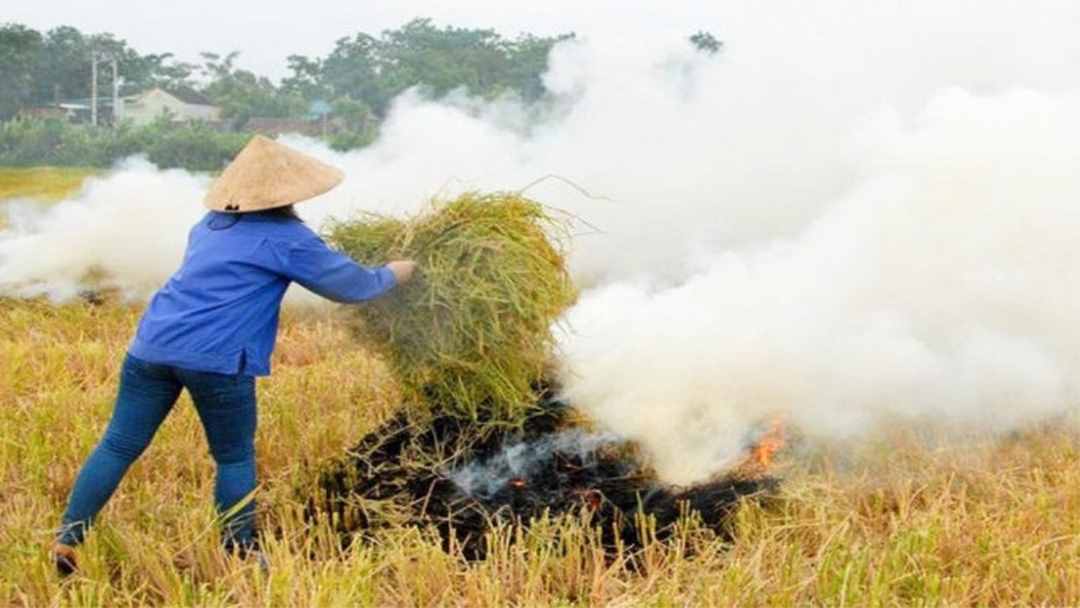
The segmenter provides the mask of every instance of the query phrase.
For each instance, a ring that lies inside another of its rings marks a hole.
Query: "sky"
[[[179,59],[194,61],[202,50],[223,53],[240,50],[239,65],[276,79],[287,75],[286,58],[289,54],[324,55],[332,49],[335,40],[361,31],[373,34],[399,26],[416,17],[429,17],[442,25],[493,28],[510,37],[524,31],[545,36],[572,31],[579,34],[629,40],[642,31],[682,38],[702,29],[717,31],[720,19],[702,2],[665,2],[596,0],[583,11],[581,2],[570,0],[551,0],[541,3],[508,3],[491,0],[363,2],[342,2],[338,0],[307,0],[303,2],[272,0],[149,2],[142,0],[110,0],[104,9],[100,3],[63,0],[7,0],[0,20],[22,23],[43,31],[59,25],[72,25],[88,33],[113,32],[144,53],[174,52]]]

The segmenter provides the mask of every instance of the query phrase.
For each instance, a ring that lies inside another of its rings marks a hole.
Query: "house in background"
[[[168,114],[174,122],[187,122],[198,121],[218,124],[221,120],[221,108],[214,106],[208,98],[200,93],[189,89],[179,89],[167,90],[160,88],[154,88],[123,100],[121,116],[123,120],[128,120],[139,126],[153,122],[163,114]]]

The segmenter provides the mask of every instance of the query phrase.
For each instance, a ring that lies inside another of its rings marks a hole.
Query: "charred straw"
[[[458,548],[469,559],[481,558],[486,554],[485,534],[498,525],[528,526],[540,518],[578,517],[598,531],[605,547],[641,548],[649,538],[665,539],[679,522],[691,517],[721,536],[729,536],[729,516],[742,498],[767,496],[778,482],[770,477],[722,477],[684,489],[659,483],[631,444],[606,435],[584,432],[574,424],[572,410],[559,400],[543,399],[519,428],[512,429],[450,415],[436,416],[419,426],[401,414],[363,438],[347,456],[325,469],[308,501],[308,518],[331,521],[344,544],[375,536],[380,530],[405,525],[436,530],[447,549]],[[508,464],[508,451],[516,451],[520,460],[516,469]],[[640,515],[645,516],[650,528],[644,529]]]

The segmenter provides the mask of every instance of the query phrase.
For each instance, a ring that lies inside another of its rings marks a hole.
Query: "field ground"
[[[22,168],[0,167],[0,200],[15,198],[27,198],[48,201],[55,201],[63,199],[78,189],[86,177],[98,173],[98,169],[73,167],[36,167]]]
[[[782,490],[775,502],[742,508],[735,521],[736,542],[728,547],[690,527],[676,544],[648,546],[633,572],[620,559],[608,560],[573,521],[536,528],[517,544],[504,546],[485,562],[471,565],[445,553],[418,531],[402,530],[344,553],[335,551],[325,528],[302,528],[297,493],[323,461],[336,455],[391,414],[397,401],[393,381],[379,363],[353,344],[341,321],[328,315],[286,313],[270,379],[260,381],[259,459],[261,520],[282,530],[266,543],[272,568],[267,577],[252,565],[223,557],[217,550],[210,503],[214,473],[194,411],[185,396],[149,450],[133,468],[81,554],[82,576],[60,584],[44,554],[75,473],[108,421],[120,361],[141,310],[119,302],[54,304],[0,299],[0,606],[217,606],[660,605],[1080,605],[1080,451],[1074,434],[1058,429],[1035,430],[1003,439],[932,445],[904,432],[849,448],[805,449],[781,457]]]

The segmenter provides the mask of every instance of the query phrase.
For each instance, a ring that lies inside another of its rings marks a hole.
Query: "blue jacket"
[[[182,266],[152,298],[128,351],[136,357],[154,363],[171,365],[193,370],[227,374],[268,375],[278,324],[280,303],[289,284],[294,281],[320,295],[339,302],[357,302],[378,297],[396,285],[394,275],[388,268],[367,269],[328,247],[311,229],[298,220],[263,214],[230,214],[211,212],[192,228]]]

